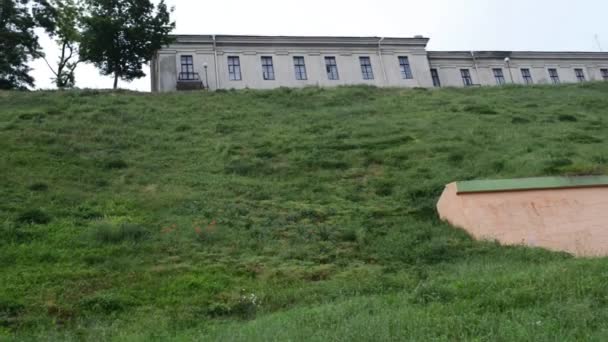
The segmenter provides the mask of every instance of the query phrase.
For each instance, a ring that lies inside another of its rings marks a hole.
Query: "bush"
[[[23,212],[17,218],[17,222],[24,224],[48,224],[51,220],[50,216],[44,212],[38,209],[34,209]]]

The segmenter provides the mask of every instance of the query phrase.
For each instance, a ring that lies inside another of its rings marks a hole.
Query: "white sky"
[[[165,0],[169,6],[176,6],[172,17],[176,22],[175,33],[188,34],[302,35],[383,36],[408,37],[420,34],[431,38],[428,50],[548,50],[599,51],[596,34],[604,51],[608,51],[608,1],[604,0],[367,0],[267,0],[260,1],[244,0]],[[77,86],[83,88],[111,88],[113,79],[101,76],[92,65],[79,65],[76,77]],[[52,88],[51,72],[41,59],[32,63],[37,88]],[[149,77],[129,83],[121,82],[119,87],[144,91],[150,91]],[[46,37],[41,36],[41,43],[50,60],[54,60],[57,53],[55,44]]]

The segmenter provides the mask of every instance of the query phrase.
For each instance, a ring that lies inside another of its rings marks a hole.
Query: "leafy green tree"
[[[77,0],[51,0],[51,4],[53,9],[52,16],[52,20],[53,24],[47,32],[52,38],[56,38],[56,42],[60,49],[60,53],[56,68],[52,66],[47,59],[43,57],[46,63],[55,76],[53,80],[59,89],[70,88],[75,85],[75,70],[80,61],[78,54],[78,43],[80,40],[80,34],[78,27],[80,22],[82,9]]]
[[[156,8],[149,0],[87,0],[87,15],[83,19],[83,29],[80,47],[81,60],[93,63],[100,71],[102,75],[114,75],[114,88],[116,90],[119,78],[128,81],[144,77],[143,65],[148,63],[158,49],[170,42],[169,34],[176,25],[170,18],[171,11],[162,0]]]
[[[43,56],[34,28],[43,27],[48,30],[53,30],[52,7],[44,0],[0,0],[0,89],[24,89],[28,86],[34,86],[34,78],[29,74],[31,70],[27,63],[33,59]]]

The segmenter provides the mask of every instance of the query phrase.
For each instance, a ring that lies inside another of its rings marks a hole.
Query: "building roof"
[[[578,51],[574,52],[562,51],[428,51],[428,55],[429,59],[472,59],[473,57],[476,59],[502,59],[506,58],[517,59],[570,59],[608,59],[608,52],[588,52]]]
[[[322,45],[341,46],[345,45],[354,46],[365,46],[372,45],[376,46],[381,42],[382,45],[409,45],[426,46],[430,38],[419,36],[407,38],[408,37],[356,37],[324,36],[270,36],[236,35],[172,35],[176,43],[181,44],[207,44],[215,42],[218,45],[304,45],[317,46]]]

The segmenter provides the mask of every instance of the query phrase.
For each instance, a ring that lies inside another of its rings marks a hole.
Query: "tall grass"
[[[607,174],[608,83],[580,85],[436,90],[380,89],[368,87],[318,88],[152,95],[126,92],[74,91],[66,92],[0,93],[0,197],[0,339],[191,340],[465,340],[603,340],[606,336],[606,260],[577,260],[565,254],[473,241],[467,234],[438,221],[434,207],[444,185],[455,180],[539,176],[551,174]]]

